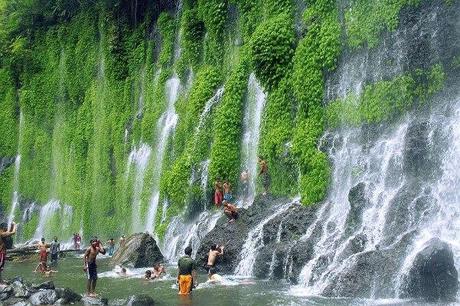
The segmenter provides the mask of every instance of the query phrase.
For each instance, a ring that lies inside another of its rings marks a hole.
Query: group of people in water
[[[223,205],[224,213],[228,218],[230,223],[234,222],[238,217],[238,207],[234,203],[234,199],[232,191],[232,186],[229,180],[225,180],[217,179],[214,184],[214,203],[217,208],[221,208]],[[268,169],[268,163],[263,157],[259,156],[258,163],[260,169],[258,173],[264,190],[262,195],[266,195],[269,191],[270,183],[271,181]],[[243,206],[248,201],[250,189],[249,182],[250,184],[250,175],[248,169],[244,169],[240,175],[241,195],[243,202]]]

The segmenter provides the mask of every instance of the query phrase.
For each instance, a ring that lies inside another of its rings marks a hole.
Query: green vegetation
[[[346,12],[345,17],[346,30],[348,38],[348,44],[353,47],[358,47],[367,44],[370,48],[375,47],[378,42],[380,35],[384,30],[393,31],[396,29],[399,23],[399,13],[402,8],[409,5],[418,5],[421,0],[398,0],[394,1],[386,0],[382,1],[378,0],[353,0],[350,7]]]
[[[365,86],[361,95],[350,94],[343,99],[334,101],[327,106],[327,121],[329,126],[333,128],[342,124],[357,125],[365,123],[379,123],[397,118],[401,114],[411,109],[415,106],[424,104],[430,96],[443,88],[445,76],[442,66],[439,63],[427,71],[419,70],[399,76],[391,80],[379,82]]]

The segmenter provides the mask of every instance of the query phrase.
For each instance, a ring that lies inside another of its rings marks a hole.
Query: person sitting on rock
[[[162,264],[158,264],[158,263],[154,265],[152,272],[152,279],[158,279],[162,277],[162,275],[165,275],[166,273],[164,266]]]
[[[197,280],[196,265],[195,261],[191,257],[192,252],[192,248],[189,246],[185,248],[185,256],[181,257],[178,262],[178,275],[177,280],[179,288],[179,295],[187,295],[191,293],[193,288],[195,288],[198,284]]]
[[[235,221],[238,217],[238,208],[234,205],[226,201],[223,201],[224,208],[224,212],[226,216],[227,216],[229,220],[228,222],[231,223]]]
[[[209,274],[211,269],[214,268],[215,270],[215,267],[217,256],[223,256],[223,252],[224,246],[220,246],[216,244],[213,244],[210,249],[209,253],[208,254],[208,259],[206,268],[207,268]]]

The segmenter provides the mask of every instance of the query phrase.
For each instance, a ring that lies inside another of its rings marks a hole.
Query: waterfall
[[[252,73],[249,78],[248,85],[248,92],[243,124],[242,157],[242,170],[248,169],[249,178],[248,195],[247,204],[250,205],[253,203],[256,192],[256,182],[258,158],[258,149],[260,133],[260,128],[263,109],[265,104],[266,96],[254,73]]]
[[[266,224],[273,219],[286,211],[294,203],[287,203],[289,204],[284,204],[276,208],[275,212],[267,218],[263,220],[254,228],[249,232],[242,249],[240,256],[241,260],[235,269],[235,274],[243,276],[252,276],[253,272],[254,264],[258,254],[258,252],[263,246],[263,229]]]
[[[146,168],[150,159],[151,152],[151,148],[146,144],[141,144],[138,148],[134,148],[130,154],[128,158],[128,167],[130,167],[133,163],[135,168],[134,188],[133,192],[132,211],[131,215],[132,217],[132,231],[137,232],[142,231],[143,228],[140,214],[141,206],[141,197],[143,189],[144,181],[144,176]],[[129,169],[128,174],[129,176]]]
[[[163,165],[163,161],[169,138],[175,128],[178,118],[177,114],[175,112],[175,103],[179,95],[180,85],[180,79],[175,75],[166,82],[166,88],[167,108],[165,113],[163,113],[158,122],[157,127],[157,136],[158,134],[157,144],[155,150],[156,157],[155,157],[152,193],[145,229],[147,232],[154,233],[156,215],[158,207],[160,192],[160,181]]]
[[[19,203],[19,179],[21,159],[20,151],[21,147],[22,139],[22,132],[24,124],[24,116],[21,110],[19,118],[19,128],[18,145],[17,154],[15,160],[15,165],[13,181],[13,188],[12,203],[10,213],[7,220],[8,228],[10,228],[11,224],[14,220],[16,212],[16,209]]]
[[[204,204],[203,210],[206,210],[207,208],[207,201],[208,201],[206,197],[207,193],[208,178],[209,174],[209,169],[210,159],[206,160],[201,163],[201,180],[200,184],[202,193],[203,201],[203,206]]]
[[[51,219],[61,208],[61,206],[58,200],[50,200],[49,202],[42,207],[41,206],[39,217],[39,223],[35,231],[34,237],[32,238],[40,240],[45,234],[46,232],[46,228],[48,225],[48,223]]]
[[[196,256],[196,254],[201,244],[201,240],[214,228],[218,220],[222,216],[221,212],[212,213],[205,211],[200,214],[193,222],[186,222],[183,216],[177,216],[172,218],[161,244],[160,244],[162,253],[168,261],[172,262],[177,261],[178,258],[183,255],[185,247],[190,245],[192,248],[192,257]]]

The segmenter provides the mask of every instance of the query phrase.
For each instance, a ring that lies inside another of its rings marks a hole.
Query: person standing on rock
[[[96,295],[95,290],[98,276],[97,275],[97,271],[96,258],[98,254],[105,254],[106,252],[99,240],[93,238],[90,242],[90,247],[85,251],[84,260],[84,270],[87,274],[88,281],[87,282],[87,295],[91,297],[95,297]]]
[[[13,223],[12,221],[12,226],[10,231],[8,231],[8,224],[6,223],[1,223],[0,226],[0,284],[3,284],[2,273],[5,264],[6,258],[6,254],[7,246],[6,241],[9,237],[13,236],[16,232],[18,224]]]
[[[220,179],[217,179],[214,185],[215,190],[214,199],[214,203],[217,208],[220,208],[222,204],[223,198],[223,196],[222,183]]]
[[[210,274],[210,270],[213,268],[215,269],[216,260],[218,256],[223,256],[224,253],[223,252],[224,246],[220,246],[216,244],[213,244],[210,249],[209,253],[208,254],[207,269],[208,274]]]
[[[51,256],[51,264],[56,265],[58,261],[58,256],[60,249],[60,243],[58,242],[58,238],[55,236],[53,241],[50,246]]]
[[[179,295],[187,295],[191,293],[192,289],[196,287],[198,284],[197,280],[196,265],[195,261],[191,257],[192,252],[192,248],[189,246],[185,248],[185,256],[181,257],[178,262],[178,275],[177,280],[179,288]]]
[[[265,195],[269,192],[270,182],[271,181],[270,176],[268,170],[268,166],[267,162],[263,157],[259,156],[259,165],[260,169],[259,173],[259,177],[261,177],[262,183],[264,190],[263,195]]]

